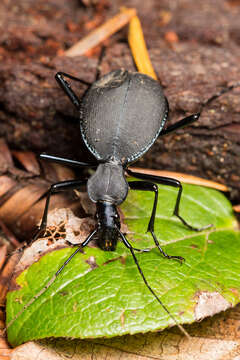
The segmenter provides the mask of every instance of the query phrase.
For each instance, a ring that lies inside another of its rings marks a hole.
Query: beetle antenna
[[[118,230],[119,234],[125,246],[130,250],[135,263],[137,266],[139,272],[145,284],[150,291],[165,311],[171,318],[183,334],[189,339],[191,339],[191,337],[181,324],[179,324],[175,317],[172,315],[168,309],[160,299],[151,287],[148,282],[143,273],[135,254],[133,248],[126,238],[118,228]]]
[[[79,245],[77,249],[73,252],[63,264],[51,278],[43,288],[22,307],[22,308],[15,316],[6,326],[3,330],[3,335],[9,327],[18,319],[23,312],[39,298],[42,294],[46,292],[49,287],[51,286],[58,276],[69,262],[70,262],[75,255],[82,250],[82,248],[86,246],[93,238],[97,231],[97,229],[95,229],[86,239],[83,243]]]
[[[106,51],[106,47],[107,46],[103,45],[100,51],[100,54],[98,60],[97,69],[95,77],[95,81],[99,80],[101,72],[101,67],[102,61],[105,55]]]
[[[219,97],[224,94],[238,87],[240,87],[240,82],[236,82],[236,83],[230,86],[226,87],[222,89],[218,92],[205,101],[203,102],[201,112],[203,108]]]

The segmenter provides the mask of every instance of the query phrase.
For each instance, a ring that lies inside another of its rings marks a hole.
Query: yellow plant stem
[[[139,72],[143,73],[155,79],[156,80],[158,80],[157,76],[153,68],[147,49],[145,42],[143,33],[140,21],[138,17],[139,16],[134,16],[130,21],[129,25],[128,40],[135,63]]]

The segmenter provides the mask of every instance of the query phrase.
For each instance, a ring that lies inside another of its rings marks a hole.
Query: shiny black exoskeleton
[[[80,101],[65,78],[69,78],[77,81],[81,80],[64,73],[56,73],[56,79],[80,113],[80,131],[83,139],[89,151],[94,155],[97,160],[95,164],[84,163],[42,154],[40,158],[78,167],[97,167],[96,172],[86,181],[79,180],[67,181],[52,185],[47,197],[46,206],[40,228],[35,240],[46,227],[49,202],[52,193],[71,188],[77,188],[86,183],[89,198],[97,204],[97,212],[98,224],[96,232],[99,247],[105,250],[115,250],[117,241],[121,237],[119,217],[116,206],[120,205],[126,198],[129,189],[151,191],[155,193],[155,198],[152,213],[148,227],[158,248],[164,256],[181,260],[180,256],[169,256],[162,250],[154,233],[154,222],[158,197],[157,183],[173,186],[179,189],[174,213],[185,225],[194,230],[199,230],[186,223],[179,214],[179,206],[182,190],[180,182],[174,179],[143,174],[133,172],[128,169],[128,165],[135,161],[145,153],[153,144],[159,136],[165,135],[198,119],[199,114],[192,115],[165,129],[164,128],[167,118],[169,109],[167,100],[163,93],[161,85],[156,81],[148,76],[137,72],[132,73],[125,70],[116,70],[104,76],[89,87]],[[126,181],[125,172],[144,181]],[[92,238],[91,233],[83,245],[88,243]],[[131,247],[125,237],[126,246]]]

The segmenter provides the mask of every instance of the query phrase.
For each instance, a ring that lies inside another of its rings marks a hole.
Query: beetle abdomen
[[[157,138],[165,123],[168,111],[168,106],[160,84],[156,81],[146,75],[139,73],[133,73],[123,70],[117,70],[106,75],[102,78],[94,83],[86,93],[82,101],[82,115],[80,125],[83,138],[88,148],[98,160],[106,160],[113,157],[124,163],[128,163],[134,161],[145,153]]]

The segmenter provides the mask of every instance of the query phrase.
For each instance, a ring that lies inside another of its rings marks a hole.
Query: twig
[[[141,25],[139,18],[135,15],[131,20],[129,26],[128,40],[135,63],[139,72],[143,73],[155,79],[156,80],[158,80],[157,76],[154,70],[147,50]]]
[[[115,16],[107,21],[102,25],[78,42],[73,46],[66,51],[65,51],[64,55],[69,56],[83,55],[85,53],[102,42],[120,29],[128,23],[132,17],[136,15],[136,9],[129,9],[123,8],[120,13]]]
[[[198,177],[192,175],[175,172],[160,170],[153,170],[141,168],[135,168],[130,167],[130,170],[137,172],[144,173],[146,173],[159,176],[164,176],[174,178],[182,182],[197,185],[204,186],[216,189],[222,191],[226,192],[230,190],[223,184],[222,184],[209,180]]]

